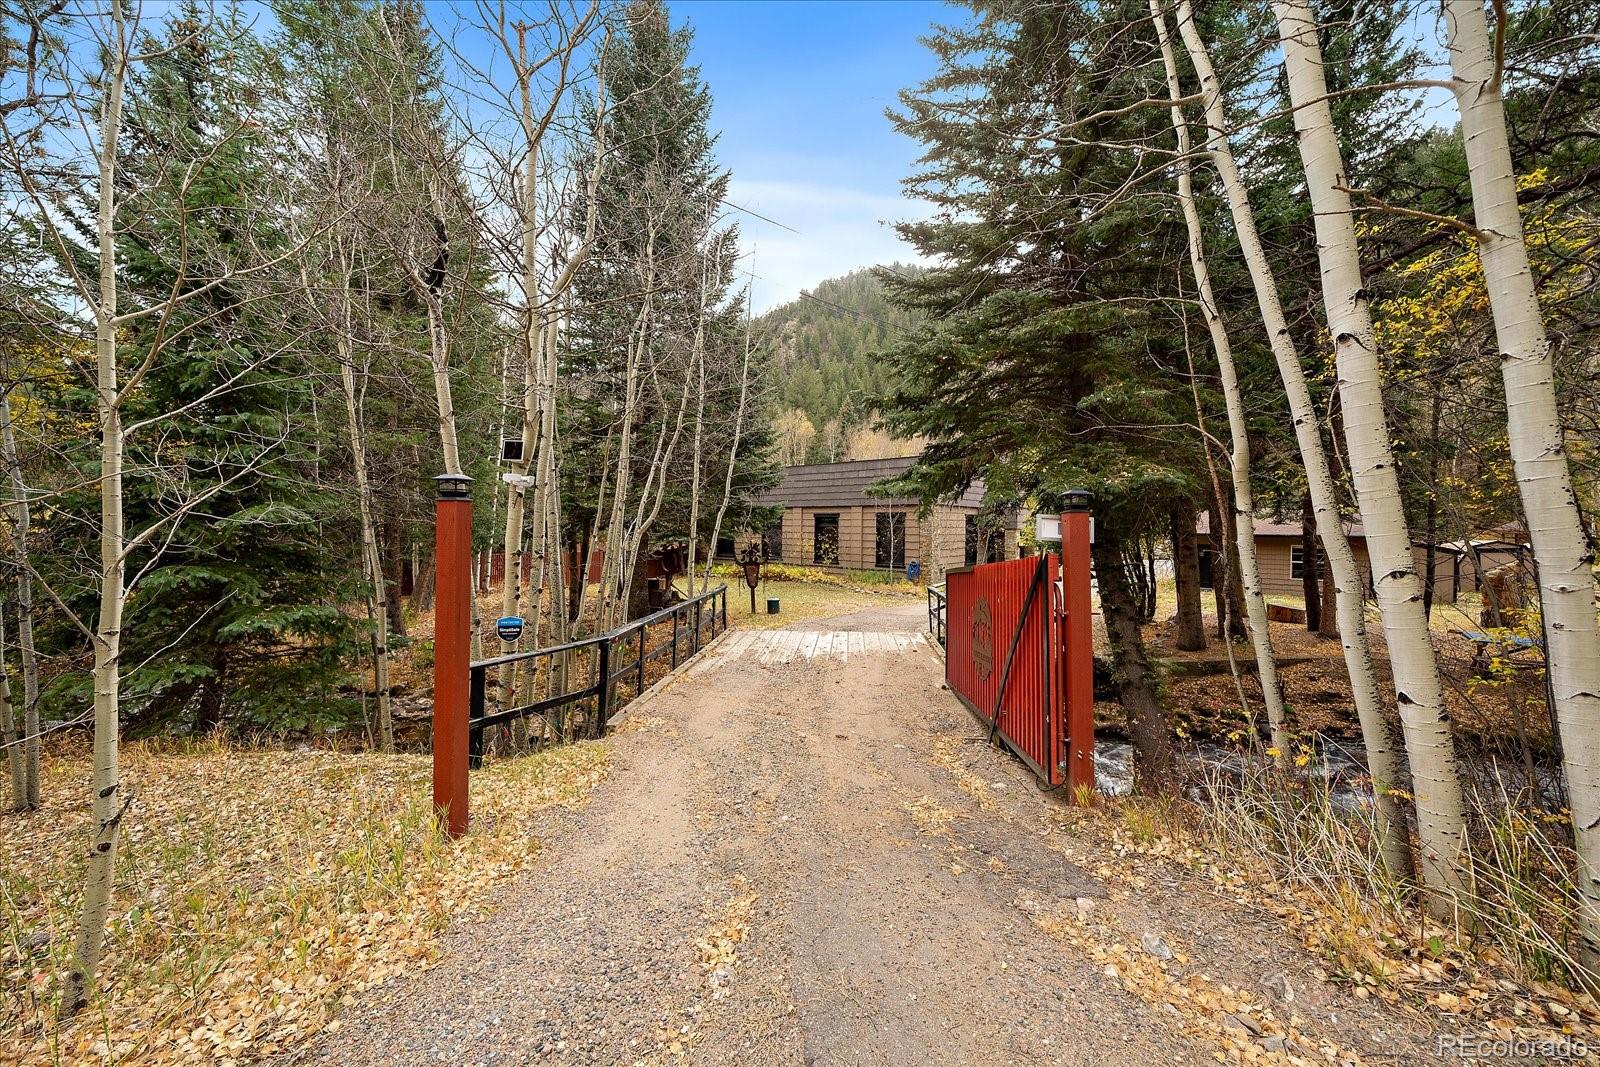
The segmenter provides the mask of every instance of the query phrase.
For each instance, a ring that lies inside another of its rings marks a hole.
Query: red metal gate
[[[1062,517],[1064,566],[1056,553],[950,570],[946,585],[946,676],[951,691],[1047,785],[1093,788],[1093,675],[1089,602],[1088,515],[1069,512]]]

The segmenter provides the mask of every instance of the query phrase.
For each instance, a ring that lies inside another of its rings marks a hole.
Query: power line
[[[800,236],[804,236],[799,230],[750,209],[734,203],[724,198],[720,202],[725,206],[739,211]]]
[[[904,333],[905,327],[882,319],[868,312],[824,299],[802,289],[798,294],[799,299],[806,300],[873,322],[889,330]],[[800,230],[723,198],[719,201],[725,206],[744,213],[799,236],[806,236]],[[874,269],[883,269],[905,280],[914,280],[889,266],[878,264]],[[771,280],[748,271],[750,277],[765,281]]]

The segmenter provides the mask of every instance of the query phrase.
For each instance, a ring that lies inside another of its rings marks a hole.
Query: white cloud
[[[925,203],[843,186],[767,180],[741,180],[736,176],[730,186],[728,201],[798,231],[794,233],[746,214],[736,213],[744,233],[747,254],[740,267],[755,271],[754,304],[757,313],[795,299],[801,290],[860,268],[893,261],[914,262],[919,258],[894,232],[889,223],[927,215],[929,208]]]

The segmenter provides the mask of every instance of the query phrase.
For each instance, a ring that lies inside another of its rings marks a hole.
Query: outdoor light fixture
[[[1063,511],[1068,512],[1086,512],[1090,510],[1093,497],[1092,493],[1083,489],[1074,489],[1066,491]]]
[[[760,582],[760,572],[762,563],[760,547],[753,541],[740,553],[739,558],[740,565],[750,592],[751,614],[755,615],[755,591]]]
[[[501,446],[501,460],[507,462],[518,462],[523,459],[524,449],[523,439],[519,436],[503,436]]]
[[[448,473],[436,476],[437,496],[439,500],[470,500],[472,479],[464,474],[452,474]]]

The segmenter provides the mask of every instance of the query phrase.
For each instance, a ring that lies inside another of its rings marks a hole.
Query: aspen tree
[[[1508,441],[1536,563],[1554,717],[1559,727],[1578,865],[1580,955],[1584,966],[1600,976],[1600,628],[1597,623],[1593,548],[1586,535],[1574,490],[1555,393],[1553,363],[1523,233],[1501,89],[1502,66],[1492,45],[1481,0],[1444,0],[1443,9],[1473,201],[1476,243],[1494,322],[1506,398]],[[1498,42],[1505,34],[1504,13],[1499,7]]]
[[[1315,516],[1333,584],[1343,654],[1373,782],[1385,864],[1394,875],[1407,876],[1412,868],[1406,821],[1393,793],[1399,783],[1399,763],[1387,725],[1366,631],[1363,585],[1340,514],[1337,494],[1316,411],[1270,265],[1255,223],[1255,215],[1232,153],[1221,86],[1195,22],[1189,0],[1178,0],[1177,24],[1200,83],[1208,131],[1206,149],[1220,178],[1288,402]]]
[[[336,261],[339,277],[334,287],[340,319],[335,338],[361,522],[363,569],[368,582],[369,613],[374,630],[372,640],[374,680],[378,710],[378,731],[380,750],[393,752],[394,742],[389,670],[388,590],[379,553],[372,485],[368,467],[367,447],[361,401],[362,390],[357,386],[349,283],[352,273],[344,240],[336,239]]]
[[[0,743],[5,749],[11,781],[12,810],[21,811],[28,810],[27,778],[24,762],[23,739],[20,734],[14,708],[9,666],[4,659],[6,653],[4,603],[0,600]]]
[[[710,579],[715,548],[731,497],[737,457],[744,425],[749,382],[749,374],[752,348],[751,339],[751,324],[752,312],[748,290],[745,295],[746,327],[745,331],[739,393],[721,501],[713,523],[710,539],[712,550],[705,563],[704,578],[708,587]]]
[[[23,705],[19,723],[22,737],[20,749],[24,788],[18,809],[35,810],[41,805],[40,777],[42,746],[39,712],[39,661],[34,640],[33,577],[29,543],[31,512],[12,423],[11,398],[9,392],[0,399],[0,460],[6,465],[10,496],[12,550],[17,564],[18,645],[23,679]]]
[[[98,298],[92,305],[95,330],[96,374],[95,398],[100,440],[100,605],[93,636],[94,743],[92,780],[94,829],[86,866],[81,915],[61,1004],[61,1014],[69,1017],[87,1006],[94,990],[110,903],[122,820],[127,808],[120,777],[118,756],[121,620],[126,597],[122,459],[123,449],[117,354],[116,164],[125,88],[131,58],[131,40],[120,3],[109,5],[111,30],[106,46],[96,160],[98,170],[96,232]]]
[[[1274,0],[1298,143],[1314,217],[1326,317],[1334,345],[1350,470],[1373,569],[1374,584],[1385,633],[1412,777],[1421,850],[1421,873],[1430,912],[1445,919],[1453,915],[1453,896],[1467,888],[1462,860],[1466,844],[1464,808],[1456,753],[1407,528],[1382,393],[1381,371],[1367,291],[1361,273],[1351,199],[1330,107],[1316,25],[1307,0]]]
[[[691,453],[689,531],[686,570],[689,597],[694,597],[696,588],[695,570],[698,534],[706,393],[706,333],[708,276],[714,265],[720,263],[722,235],[717,234],[702,266],[701,300],[697,316],[691,358],[691,376],[696,379],[696,406]],[[709,230],[711,210],[707,205],[707,226]]]
[[[1255,548],[1253,500],[1250,483],[1250,448],[1241,395],[1229,338],[1214,297],[1204,251],[1202,225],[1193,195],[1188,124],[1184,117],[1177,68],[1159,0],[1150,0],[1150,8],[1163,58],[1169,93],[1172,100],[1171,117],[1177,142],[1178,197],[1187,229],[1189,255],[1202,311],[1218,363],[1230,431],[1229,468],[1234,491],[1235,537],[1247,616],[1272,742],[1281,756],[1287,751],[1290,743],[1281,687],[1279,683]],[[1221,531],[1214,531],[1220,541]]]

